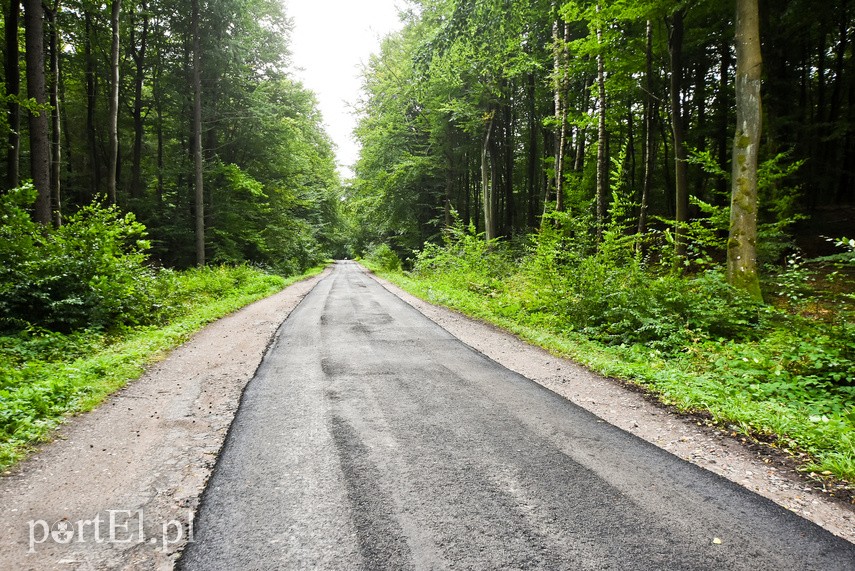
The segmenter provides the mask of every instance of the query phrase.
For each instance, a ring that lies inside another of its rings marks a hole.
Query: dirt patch
[[[656,402],[639,390],[596,374],[570,360],[559,358],[491,325],[430,304],[377,277],[372,276],[388,290],[441,326],[466,344],[504,366],[536,382],[595,414],[606,421],[686,460],[739,484],[821,526],[836,535],[855,543],[855,508],[844,500],[833,497],[834,487],[809,479],[795,470],[794,463],[784,455],[745,439],[735,438],[725,429],[709,426],[703,418],[682,415]],[[839,495],[848,496],[848,490],[836,490]]]
[[[172,569],[177,555],[192,532],[192,517],[239,403],[243,388],[253,375],[281,323],[325,274],[297,283],[208,326],[133,383],[116,393],[97,409],[66,422],[54,439],[0,480],[0,566],[4,569],[141,569]]]

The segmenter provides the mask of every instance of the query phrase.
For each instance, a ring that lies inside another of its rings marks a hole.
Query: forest
[[[340,183],[332,144],[324,129],[314,95],[294,79],[288,48],[291,24],[279,0],[113,0],[107,3],[76,0],[3,1],[2,139],[5,143],[0,170],[0,467],[13,462],[68,414],[90,409],[204,324],[283,287],[283,276],[297,276],[330,258],[341,248]]]
[[[266,294],[332,258],[361,257],[367,266],[421,296],[478,317],[655,395],[660,401],[733,435],[786,451],[817,479],[855,479],[855,28],[855,8],[848,1],[668,0],[611,1],[409,0],[401,5],[402,30],[387,37],[365,67],[355,135],[362,148],[351,180],[341,180],[314,96],[290,72],[287,7],[277,0],[114,0],[107,4],[78,0],[4,1],[3,131],[7,141],[5,161],[0,161],[0,467],[15,461],[67,414],[91,407],[205,323]]]
[[[288,48],[289,24],[282,4],[275,0],[206,2],[200,11],[199,1],[117,0],[107,4],[85,1],[24,2],[9,0],[4,4],[4,101],[7,108],[1,127],[8,142],[2,169],[5,190],[17,188],[21,180],[31,179],[38,193],[34,217],[59,227],[64,219],[95,199],[133,214],[147,229],[153,258],[166,267],[185,267],[205,260],[216,263],[250,261],[287,273],[296,271],[325,258],[335,234],[338,182],[332,145],[324,131],[313,95],[290,76]]]
[[[402,32],[388,37],[366,69],[357,136],[363,147],[354,179],[344,186],[346,215],[358,220],[352,242],[371,268],[414,293],[515,332],[530,341],[655,394],[660,401],[697,417],[700,423],[791,453],[817,477],[855,477],[855,239],[855,121],[854,7],[849,2],[668,0],[594,1],[418,0],[410,3]]]

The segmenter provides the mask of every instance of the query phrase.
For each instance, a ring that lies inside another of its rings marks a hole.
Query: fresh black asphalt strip
[[[195,521],[195,537],[178,565],[185,570],[302,569],[621,569],[744,569],[752,571],[794,569],[855,569],[855,546],[763,498],[618,429],[529,380],[502,367],[462,343],[361,272],[355,263],[342,263],[310,293],[284,323],[256,376],[247,387]]]

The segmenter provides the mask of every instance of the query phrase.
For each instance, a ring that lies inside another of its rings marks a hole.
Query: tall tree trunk
[[[596,185],[596,200],[597,242],[601,239],[605,224],[607,205],[608,183],[608,166],[606,116],[606,97],[604,60],[601,52],[603,40],[602,25],[599,24],[596,32],[599,49],[597,56],[598,113],[598,139]],[[597,13],[601,10],[601,4],[597,3]]]
[[[38,114],[29,113],[30,147],[31,173],[33,184],[39,193],[35,207],[35,221],[45,225],[51,224],[50,165],[50,147],[48,115],[44,110],[47,103],[44,52],[44,29],[43,24],[44,10],[40,0],[25,0],[25,33],[26,55],[26,73],[28,96],[36,102],[42,109]]]
[[[157,187],[156,192],[158,204],[162,204],[164,196],[164,146],[162,90],[161,75],[162,72],[161,51],[158,47],[162,38],[159,19],[155,19],[153,32],[155,40],[158,44],[155,50],[157,56],[153,64],[152,83],[152,94],[155,112],[157,117],[155,128],[156,130],[157,148],[156,152],[157,168]]]
[[[842,13],[839,22],[839,30],[838,28],[839,39],[835,51],[835,77],[832,91],[830,107],[828,118],[829,124],[833,124],[838,120],[841,109],[843,96],[844,78],[844,71],[845,57],[849,43],[848,32],[849,28],[849,24],[847,0],[842,0],[840,9]]]
[[[731,106],[728,88],[728,82],[731,59],[730,42],[722,41],[720,48],[720,58],[719,81],[717,130],[718,148],[717,152],[719,168],[726,173],[729,159],[727,148],[728,131],[730,111]],[[724,177],[718,177],[716,182],[718,193],[724,197],[727,190],[727,182]]]
[[[444,227],[447,229],[451,228],[453,223],[452,216],[452,203],[454,192],[454,175],[453,156],[452,152],[447,150],[445,154],[446,159],[445,180],[445,193],[443,209]],[[449,135],[449,141],[453,141],[453,136]]]
[[[494,110],[490,115],[487,125],[481,151],[481,157],[480,164],[481,172],[482,202],[485,226],[485,237],[487,241],[493,240],[497,233],[495,216],[493,191],[490,179],[490,170],[489,151],[494,120]]]
[[[142,195],[141,172],[143,135],[144,135],[143,100],[143,91],[146,67],[146,52],[147,48],[149,20],[147,2],[143,0],[140,5],[142,20],[138,44],[136,36],[135,22],[132,22],[130,30],[131,38],[131,56],[135,64],[133,115],[134,136],[133,143],[130,188],[130,197],[136,199]]]
[[[534,73],[529,73],[527,77],[528,133],[527,163],[526,184],[528,201],[527,206],[527,226],[535,229],[536,221],[536,212],[538,201],[538,175],[537,171],[538,159],[538,135],[536,115],[536,87]]]
[[[62,226],[61,201],[62,131],[59,98],[59,87],[60,77],[59,60],[61,48],[58,25],[59,0],[55,0],[53,8],[45,11],[49,28],[48,40],[50,59],[50,102],[52,107],[51,114],[51,174],[50,178],[52,203],[53,222],[56,227]]]
[[[201,76],[201,62],[199,28],[199,0],[192,0],[192,29],[193,53],[193,91],[194,95],[193,110],[193,131],[194,143],[193,148],[195,215],[195,233],[196,261],[199,266],[204,266],[206,261],[205,244],[205,226],[203,172],[202,129],[202,99]]]
[[[727,275],[729,283],[745,291],[756,300],[762,300],[756,263],[757,217],[757,169],[758,151],[761,129],[761,79],[762,63],[760,45],[758,0],[737,0],[736,31],[736,51],[737,59],[736,82],[736,131],[733,146],[732,189],[730,227],[727,252]]]
[[[555,118],[557,130],[555,138],[554,183],[556,202],[556,211],[564,211],[564,197],[563,178],[567,128],[566,84],[564,80],[565,70],[565,38],[567,31],[567,25],[556,16],[553,26],[553,50],[554,98]],[[553,3],[553,11],[555,7]]]
[[[8,10],[5,15],[5,71],[6,93],[9,98],[7,109],[8,113],[9,129],[7,153],[7,180],[6,185],[9,189],[17,187],[20,181],[19,165],[20,151],[20,131],[21,127],[20,114],[20,106],[17,99],[20,93],[19,39],[20,0],[10,0]]]
[[[467,150],[464,154],[463,164],[464,162],[463,175],[462,174],[463,179],[464,197],[462,222],[467,226],[473,222],[470,216],[471,193],[470,176],[470,158]]]
[[[706,107],[707,97],[706,75],[707,73],[707,62],[704,60],[698,62],[695,72],[695,80],[693,102],[696,119],[694,128],[700,135],[695,138],[697,150],[702,153],[707,151],[707,137],[704,135],[707,131],[707,111]],[[699,172],[694,187],[694,196],[701,198],[706,200],[706,192],[708,179],[698,167]]]
[[[67,127],[68,123],[68,116],[66,102],[65,76],[61,57],[58,61],[58,93],[60,114],[59,118],[61,130],[64,141],[64,148],[63,159],[69,178],[73,173],[74,158],[72,154],[73,149],[72,146],[70,133]]]
[[[516,208],[515,199],[513,191],[514,167],[514,151],[515,147],[514,134],[516,131],[516,115],[513,110],[511,102],[508,100],[504,106],[504,118],[505,120],[503,152],[504,163],[503,167],[505,216],[505,235],[510,236],[513,232],[516,221]],[[513,91],[513,85],[510,90]]]
[[[587,127],[576,128],[576,145],[573,169],[574,172],[581,172],[584,167],[584,163],[587,140]],[[580,99],[579,108],[586,114],[590,111],[590,91],[594,78],[586,73],[583,77],[582,89],[580,95]]]
[[[670,98],[674,147],[675,173],[675,195],[676,213],[675,238],[677,263],[680,268],[686,256],[687,248],[686,226],[688,222],[688,211],[689,205],[687,152],[685,144],[685,130],[682,105],[683,64],[684,10],[679,8],[673,15],[670,22],[669,41],[669,51],[671,72],[670,77]]]
[[[90,167],[90,193],[93,197],[100,192],[101,184],[101,163],[98,148],[98,140],[96,124],[96,111],[98,92],[98,84],[94,58],[92,51],[93,37],[95,27],[92,22],[92,15],[88,8],[84,8],[85,33],[84,48],[87,106],[86,133]]]
[[[119,65],[121,0],[112,0],[111,9],[111,29],[112,33],[111,56],[111,90],[109,103],[108,120],[109,141],[108,146],[108,178],[107,182],[108,200],[110,204],[117,204],[117,198],[118,138],[119,85]]]
[[[654,132],[656,123],[654,117],[657,111],[656,100],[654,95],[653,74],[653,34],[652,21],[648,20],[646,24],[646,63],[645,80],[646,90],[644,106],[644,168],[637,232],[639,236],[643,236],[647,229],[647,214],[650,192],[652,185],[652,176],[655,163],[655,144]]]

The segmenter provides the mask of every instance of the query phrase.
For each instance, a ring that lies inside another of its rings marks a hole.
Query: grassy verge
[[[268,296],[299,280],[322,271],[322,267],[315,268],[302,275],[285,279],[244,266],[234,267],[213,267],[177,272],[165,271],[157,278],[158,300],[156,324],[110,333],[92,330],[66,334],[32,328],[16,336],[0,337],[0,469],[5,469],[23,457],[34,443],[47,439],[55,427],[68,415],[91,410],[108,396],[142,373],[147,366],[163,357],[165,353],[183,343],[203,326],[253,302]]]
[[[604,375],[632,382],[684,412],[698,413],[727,430],[761,440],[795,458],[803,468],[819,478],[836,478],[855,483],[855,388],[818,380],[835,364],[836,356],[809,330],[793,331],[782,325],[750,340],[698,339],[677,352],[662,351],[642,343],[606,344],[568,326],[556,312],[531,301],[543,292],[531,291],[537,287],[512,272],[504,279],[485,277],[481,271],[404,273],[386,270],[369,260],[365,264],[375,272],[418,297],[502,327],[560,356],[568,357]]]

